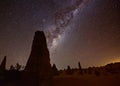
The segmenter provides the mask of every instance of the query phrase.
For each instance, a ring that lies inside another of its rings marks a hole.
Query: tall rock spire
[[[30,56],[27,63],[25,68],[25,72],[30,73],[32,74],[30,75],[34,74],[38,77],[36,78],[39,78],[39,86],[50,86],[49,83],[50,85],[49,81],[51,80],[49,80],[52,74],[50,62],[49,52],[47,46],[46,39],[45,35],[43,31],[36,31],[35,34],[34,39],[32,45],[32,49],[30,55]]]
[[[5,56],[0,66],[0,71],[5,71],[6,69],[6,56]]]

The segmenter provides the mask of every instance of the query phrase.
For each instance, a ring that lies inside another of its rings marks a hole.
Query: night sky
[[[58,68],[66,68],[68,64],[72,67],[77,67],[77,63],[80,61],[83,67],[104,65],[108,63],[120,61],[120,0],[1,0],[0,3],[0,63],[1,61],[6,54],[7,58],[7,66],[8,68],[11,64],[15,65],[18,61],[19,64],[25,65],[30,54],[33,37],[36,30],[42,30],[44,31],[47,38],[48,46],[48,47],[50,51],[51,64],[55,63],[56,64]]]

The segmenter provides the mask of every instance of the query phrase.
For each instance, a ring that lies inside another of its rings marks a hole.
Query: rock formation
[[[0,66],[0,71],[5,71],[6,69],[6,56],[5,56]]]
[[[35,83],[38,83],[37,86],[48,86],[52,85],[50,84],[52,72],[51,69],[50,61],[49,52],[47,47],[46,40],[44,33],[45,32],[40,31],[36,31],[38,32],[35,32],[34,40],[33,41],[31,53],[25,68],[25,72],[29,75],[30,73],[30,75],[34,75],[34,79],[36,78],[38,82]]]

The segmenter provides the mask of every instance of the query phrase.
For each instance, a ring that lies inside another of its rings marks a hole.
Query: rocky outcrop
[[[33,76],[35,81],[39,81],[35,83],[39,83],[35,86],[50,86],[51,84],[51,74],[52,76],[50,61],[49,52],[47,46],[45,35],[43,31],[38,31],[36,32],[35,33],[35,34],[32,46],[32,50],[31,51],[30,56],[27,63],[25,68],[25,72],[28,74],[29,78],[33,78],[30,76]],[[38,80],[35,80],[36,79]]]
[[[6,69],[6,56],[5,56],[0,66],[0,71],[5,71]]]

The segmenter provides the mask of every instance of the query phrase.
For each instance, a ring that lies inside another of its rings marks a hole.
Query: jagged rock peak
[[[35,34],[32,45],[32,47],[29,59],[28,60],[25,70],[31,72],[38,72],[42,74],[43,76],[43,73],[47,71],[48,69],[49,71],[51,67],[50,62],[50,57],[49,52],[47,46],[46,39],[45,35],[43,31],[36,31]]]
[[[5,71],[6,69],[6,56],[4,56],[4,58],[2,62],[1,63],[0,67],[0,71]]]

